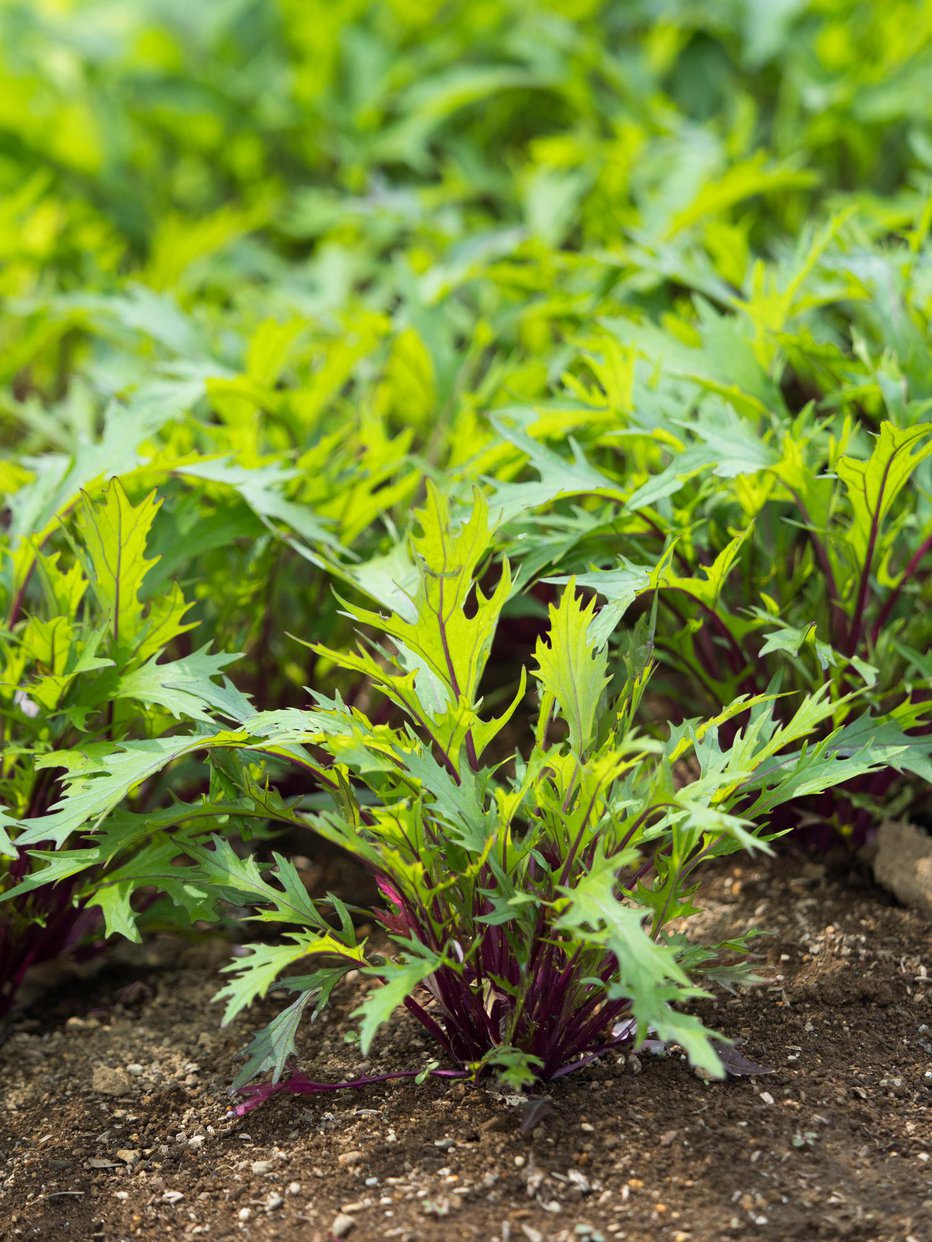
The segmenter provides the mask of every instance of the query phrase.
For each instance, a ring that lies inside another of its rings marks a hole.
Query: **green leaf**
[[[180,736],[125,742],[115,749],[104,743],[89,743],[81,751],[55,751],[36,764],[40,768],[65,768],[64,793],[45,816],[21,820],[22,830],[17,842],[19,846],[33,845],[48,841],[63,845],[71,834],[85,827],[93,827],[128,796],[132,790],[176,759],[197,749],[205,743],[202,737]]]
[[[0,856],[14,859],[18,857],[18,850],[6,829],[18,827],[18,821],[8,816],[4,808],[0,806]]]
[[[289,1058],[295,1054],[295,1039],[302,1021],[314,1022],[327,1004],[334,989],[352,966],[348,965],[316,971],[309,975],[285,978],[283,985],[293,990],[300,990],[300,995],[255,1036],[244,1052],[246,1061],[231,1084],[234,1091],[252,1081],[260,1075],[271,1071],[271,1082],[279,1081]],[[304,1013],[312,1000],[314,1004],[310,1016]]]
[[[141,943],[142,938],[136,923],[136,916],[131,904],[131,897],[137,886],[131,880],[120,883],[105,883],[92,894],[85,903],[87,907],[97,907],[103,912],[105,923],[105,932],[106,936],[121,935],[135,943]]]
[[[4,892],[0,892],[0,904],[41,887],[78,874],[99,864],[103,858],[102,850],[96,846],[88,849],[45,851],[29,851],[30,858],[34,863],[41,862],[47,865],[40,867],[33,867],[18,884]]]
[[[264,907],[252,917],[264,922],[298,923],[328,931],[326,924],[292,863],[277,854],[273,855],[275,866],[269,873],[278,883],[273,885],[263,875],[256,860],[251,856],[241,858],[225,838],[214,836],[211,849],[197,844],[188,845],[187,854],[199,864],[199,874],[220,890],[228,899],[242,904],[244,899]]]
[[[249,700],[226,679],[219,686],[213,679],[239,657],[222,653],[208,655],[208,647],[204,646],[190,655],[176,660],[160,663],[156,657],[121,677],[113,693],[114,699],[129,699],[148,705],[156,704],[167,709],[175,718],[208,722],[215,713],[233,721],[241,721],[253,712]]]
[[[607,653],[603,645],[593,640],[589,631],[595,615],[595,598],[583,605],[576,591],[575,581],[571,579],[558,604],[549,606],[550,627],[547,639],[539,639],[534,653],[539,667],[535,673],[544,691],[555,699],[569,728],[571,749],[581,758],[594,740],[597,713],[601,697],[609,681]]]
[[[361,1005],[354,1010],[351,1016],[361,1018],[360,1033],[360,1049],[364,1057],[368,1055],[375,1035],[379,1029],[391,1016],[396,1008],[427,978],[443,964],[444,958],[423,946],[417,945],[418,955],[369,969],[367,973],[377,974],[383,983],[370,989]]]
[[[578,444],[570,440],[573,457],[570,461],[527,434],[524,427],[537,413],[510,408],[496,414],[492,422],[499,435],[526,455],[530,465],[539,474],[539,480],[516,483],[505,481],[497,482],[490,501],[504,524],[526,511],[549,504],[560,498],[573,495],[600,495],[620,500],[624,498],[624,491],[618,484],[591,465]]]
[[[405,766],[408,772],[421,783],[432,799],[432,803],[444,818],[444,828],[451,838],[472,854],[477,855],[483,851],[487,840],[494,830],[494,811],[483,804],[485,783],[480,776],[467,769],[454,780],[449,770],[440,765],[428,750],[417,750],[405,757]]]
[[[82,492],[77,523],[86,558],[85,569],[92,588],[109,622],[115,648],[126,653],[132,650],[143,623],[143,603],[140,597],[144,578],[155,560],[147,560],[145,554],[149,533],[160,503],[152,493],[135,506],[128,499],[119,480],[113,478],[97,500]]]
[[[295,1054],[295,1039],[306,1009],[315,995],[311,990],[303,993],[256,1035],[244,1051],[246,1061],[237,1074],[231,1088],[236,1091],[267,1071],[272,1070],[272,1082],[278,1082],[290,1057]],[[341,972],[330,972],[340,979]]]
[[[440,689],[443,701],[430,704],[429,715],[442,716],[445,708],[457,713],[461,704],[474,705],[479,683],[485,668],[497,622],[511,589],[511,577],[506,561],[494,591],[487,597],[476,584],[477,568],[489,549],[492,535],[487,504],[481,493],[476,490],[469,518],[458,526],[453,519],[449,500],[428,482],[426,505],[415,514],[422,530],[410,539],[418,574],[417,589],[389,617],[346,603],[348,614],[393,638],[400,648],[399,662],[414,674],[418,693],[425,707],[429,702],[432,689]],[[315,645],[314,649],[380,680],[379,670],[371,658],[347,657]],[[403,679],[395,679],[400,691]]]
[[[679,1041],[688,1052],[691,1063],[717,1076],[722,1076],[721,1065],[712,1045],[713,1034],[694,1017],[676,1012],[671,1005],[705,994],[693,985],[678,962],[675,947],[656,942],[645,929],[646,912],[622,902],[615,894],[615,875],[611,860],[603,858],[573,886],[562,886],[565,903],[556,924],[558,928],[577,933],[584,941],[601,943],[612,953],[616,961],[617,977],[610,982],[608,995],[630,999],[641,1040],[652,1027],[662,1038]]]
[[[633,564],[621,557],[616,569],[599,570],[577,575],[572,580],[577,586],[596,592],[606,600],[607,604],[590,623],[590,636],[601,644],[607,640],[632,603],[656,581],[657,571]],[[545,579],[557,585],[566,585],[572,579],[563,577]]]
[[[256,999],[265,995],[288,967],[306,958],[316,939],[299,932],[286,933],[286,943],[274,944],[253,944],[246,946],[244,955],[222,967],[224,973],[233,973],[236,977],[217,992],[212,999],[226,1002],[221,1024],[227,1025]]]
[[[920,463],[932,454],[932,424],[924,423],[905,428],[898,428],[888,421],[883,421],[871,456],[866,461],[847,456],[840,457],[836,465],[836,473],[845,486],[853,515],[853,523],[850,536],[859,564],[870,564],[878,535],[896,500]]]

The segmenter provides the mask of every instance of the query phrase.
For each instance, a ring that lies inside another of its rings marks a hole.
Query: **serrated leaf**
[[[645,911],[626,904],[616,896],[614,870],[609,860],[604,859],[574,885],[563,887],[565,902],[556,927],[602,941],[613,955],[617,966],[617,978],[609,983],[608,995],[630,999],[640,1038],[644,1039],[650,1027],[662,1038],[681,1043],[688,1053],[691,1063],[718,1077],[723,1073],[712,1043],[713,1034],[694,1016],[677,1012],[671,1005],[703,994],[701,989],[694,986],[679,964],[674,947],[655,942],[644,928]]]
[[[155,656],[139,667],[121,676],[113,694],[114,699],[128,699],[149,705],[156,704],[167,709],[175,718],[209,722],[214,714],[238,722],[253,713],[249,700],[225,678],[220,685],[212,680],[239,657],[225,653],[210,654],[207,645],[189,655],[173,661],[161,662]]]
[[[343,601],[350,616],[391,637],[397,646],[396,664],[403,673],[386,672],[389,660],[377,660],[366,652],[359,655],[335,652],[319,644],[310,644],[316,652],[367,675],[415,718],[432,720],[440,731],[451,736],[450,746],[459,746],[468,733],[468,719],[487,662],[498,619],[510,592],[511,578],[507,562],[503,564],[497,586],[487,597],[476,583],[478,566],[488,551],[492,536],[487,503],[480,492],[476,491],[468,518],[457,525],[452,515],[450,501],[429,482],[425,507],[416,513],[421,530],[410,538],[417,571],[417,586],[406,605],[386,616]]]
[[[273,1083],[278,1082],[288,1061],[295,1053],[295,1043],[297,1032],[303,1020],[314,1022],[326,1005],[335,987],[352,967],[346,966],[316,971],[309,976],[291,977],[284,981],[290,989],[300,989],[300,996],[255,1036],[244,1052],[247,1059],[232,1083],[232,1090],[236,1090],[270,1070]],[[305,1012],[310,1002],[314,1002],[310,1015],[306,1017]]]
[[[854,519],[850,537],[860,564],[868,563],[876,543],[878,532],[888,516],[897,498],[920,463],[932,454],[932,424],[922,423],[906,428],[898,428],[888,421],[884,421],[870,457],[865,461],[847,455],[840,457],[836,465],[836,472],[846,488]]]
[[[224,972],[237,976],[219,991],[213,999],[226,1001],[222,1022],[225,1026],[240,1012],[258,998],[264,996],[289,966],[306,959],[322,958],[325,966],[345,972],[365,965],[366,961],[362,947],[346,945],[331,934],[320,935],[310,932],[297,931],[285,933],[285,944],[253,944],[246,947],[246,954],[223,967]]]
[[[370,989],[361,1005],[354,1010],[351,1016],[360,1018],[360,1049],[363,1056],[367,1056],[376,1033],[404,1000],[414,992],[418,985],[435,972],[443,964],[443,958],[423,946],[418,946],[418,956],[390,963],[383,967],[372,968],[384,982]]]
[[[135,507],[129,500],[119,480],[113,478],[98,499],[82,493],[78,512],[77,527],[86,558],[85,569],[92,589],[109,622],[115,648],[124,652],[131,651],[143,621],[142,585],[147,572],[154,562],[145,555],[148,536],[160,503],[153,491]]]
[[[584,606],[577,594],[574,580],[570,580],[558,604],[549,608],[550,626],[548,638],[539,640],[534,654],[539,666],[535,673],[545,692],[553,695],[569,728],[571,749],[578,756],[582,757],[594,739],[596,715],[601,697],[609,681],[607,651],[593,639],[589,630],[595,616],[595,602],[592,598]]]
[[[105,921],[105,932],[107,936],[121,935],[131,942],[141,943],[142,937],[136,923],[136,914],[131,905],[131,898],[137,886],[131,881],[125,881],[121,883],[106,883],[96,890],[86,901],[86,906],[99,908],[103,913]]]
[[[52,753],[41,766],[65,769],[63,795],[44,816],[24,819],[18,845],[25,846],[50,841],[63,846],[71,834],[86,826],[91,827],[121,803],[136,786],[162,770],[166,765],[204,744],[204,739],[185,736],[125,742],[115,749],[105,744],[93,743],[78,751]]]

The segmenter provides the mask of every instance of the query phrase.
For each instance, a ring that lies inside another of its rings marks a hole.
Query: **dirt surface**
[[[702,933],[725,935],[753,923],[776,930],[761,951],[772,978],[756,990],[705,1008],[703,1015],[776,1072],[719,1083],[702,1082],[679,1057],[643,1056],[597,1067],[551,1087],[552,1108],[530,1136],[521,1136],[521,1108],[483,1087],[411,1081],[321,1096],[279,1097],[240,1121],[225,1116],[234,1055],[262,1016],[254,1012],[222,1031],[210,1000],[224,946],[190,948],[167,942],[112,958],[93,978],[61,986],[16,1016],[3,1048],[0,1108],[0,1239],[244,1239],[457,1240],[702,1242],[718,1238],[932,1240],[932,1142],[927,1105],[932,1098],[932,1027],[923,957],[929,945],[929,925],[855,874],[786,861],[717,875],[708,887]],[[361,1068],[343,1038],[352,995],[302,1038],[302,1068],[315,1078],[337,1077]],[[406,1015],[399,1017],[366,1067],[372,1072],[423,1065],[432,1052]]]

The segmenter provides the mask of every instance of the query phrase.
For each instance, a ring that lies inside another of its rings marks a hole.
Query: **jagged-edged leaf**
[[[115,647],[122,651],[131,651],[143,624],[143,603],[141,594],[144,578],[154,561],[145,556],[149,533],[160,503],[153,491],[135,506],[131,503],[118,479],[112,479],[98,499],[82,493],[78,513],[77,526],[86,559],[85,570],[92,589],[109,623]]]
[[[883,421],[873,451],[865,461],[844,454],[836,463],[836,472],[844,484],[853,513],[851,539],[860,564],[869,563],[877,542],[878,534],[899,495],[920,463],[932,454],[932,424],[922,423],[907,428],[898,428],[888,421]]]
[[[285,932],[285,942],[278,944],[254,944],[247,946],[247,953],[223,967],[224,972],[235,976],[213,998],[226,1001],[223,1018],[224,1026],[256,999],[265,995],[289,966],[306,959],[320,959],[324,968],[345,972],[365,965],[364,947],[345,944],[333,934],[320,934],[303,931]]]
[[[571,746],[576,756],[582,756],[591,744],[595,731],[596,715],[601,697],[609,681],[607,653],[603,644],[592,639],[590,628],[595,616],[595,600],[591,599],[584,605],[577,593],[574,580],[570,580],[557,605],[549,608],[550,626],[548,637],[539,639],[535,652],[538,668],[535,674],[540,681],[544,692],[553,696],[568,726]]]
[[[204,745],[205,737],[177,736],[125,742],[115,748],[105,743],[90,743],[79,751],[58,751],[44,757],[36,766],[64,770],[62,795],[45,816],[24,819],[17,843],[23,847],[50,841],[63,846],[72,833],[84,828],[91,828],[125,799],[132,790],[174,761]]]
[[[395,1009],[413,994],[418,985],[435,972],[443,964],[443,957],[422,945],[417,945],[417,954],[377,967],[368,968],[367,973],[376,973],[382,982],[370,989],[361,1005],[354,1010],[352,1016],[360,1018],[360,1048],[363,1056],[367,1056],[374,1038],[379,1029],[392,1015]]]
[[[86,906],[100,908],[104,916],[106,936],[120,935],[135,943],[140,943],[142,938],[136,922],[136,915],[130,902],[137,885],[131,881],[122,882],[105,882],[87,899]]]
[[[619,900],[615,890],[615,870],[610,860],[603,859],[587,875],[562,890],[565,898],[557,925],[566,930],[603,943],[615,959],[617,975],[609,984],[609,994],[628,998],[642,1039],[652,1027],[662,1038],[675,1040],[685,1047],[692,1063],[720,1077],[721,1065],[712,1045],[712,1035],[695,1016],[678,1013],[671,1005],[703,994],[701,989],[692,984],[678,961],[675,947],[655,941],[645,928],[645,911]]]
[[[406,609],[384,616],[354,605],[346,604],[350,615],[392,637],[406,655],[403,663],[417,675],[420,669],[428,675],[427,693],[433,677],[439,682],[448,706],[455,708],[459,700],[473,702],[489,653],[497,621],[508,597],[511,581],[507,562],[503,564],[497,586],[487,597],[476,583],[476,570],[489,549],[492,533],[487,502],[477,490],[470,516],[458,526],[452,519],[450,501],[432,484],[428,484],[425,507],[415,513],[421,530],[410,538],[418,573],[417,586]],[[345,666],[351,661],[359,666],[359,657],[338,657]],[[367,663],[366,670],[380,680],[380,675]]]
[[[220,685],[214,679],[238,657],[223,653],[210,654],[206,645],[190,655],[176,660],[160,662],[156,656],[121,677],[112,695],[117,699],[130,699],[146,704],[156,704],[167,709],[179,720],[187,719],[208,722],[214,714],[236,721],[242,720],[253,712],[249,700],[225,677]]]
[[[307,976],[291,976],[282,981],[291,990],[301,989],[298,997],[257,1034],[244,1051],[246,1061],[237,1074],[232,1084],[233,1091],[271,1070],[272,1082],[278,1082],[288,1061],[295,1053],[296,1035],[302,1022],[313,1022],[327,1004],[335,987],[354,966],[348,965],[318,970]],[[305,1012],[312,1001],[314,1005],[309,1015]]]

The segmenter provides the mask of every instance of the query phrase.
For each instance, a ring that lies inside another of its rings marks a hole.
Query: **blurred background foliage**
[[[861,0],[726,0],[722,3],[481,0],[468,3],[361,3],[357,0],[217,0],[198,6],[175,0],[41,0],[30,4],[7,0],[0,10],[2,183],[31,227],[33,253],[53,260],[56,274],[87,279],[81,263],[93,258],[103,274],[131,264],[162,288],[183,276],[190,264],[259,230],[282,250],[313,241],[347,246],[375,216],[388,244],[394,231],[454,233],[505,221],[551,243],[612,244],[622,229],[643,226],[672,239],[685,228],[761,193],[774,193],[768,225],[797,228],[819,198],[868,191],[880,197],[903,190],[932,168],[927,82],[932,71],[932,5]],[[43,181],[24,187],[41,165]]]
[[[479,3],[223,0],[195,6],[176,0],[5,0],[0,7],[0,294],[5,298],[0,378],[17,392],[61,396],[86,361],[85,338],[97,337],[93,388],[122,392],[144,363],[182,357],[188,369],[247,368],[251,335],[265,318],[300,320],[304,331],[277,336],[268,372],[299,355],[327,360],[316,367],[322,390],[304,420],[350,379],[387,364],[396,390],[372,393],[381,411],[414,428],[453,405],[490,404],[507,380],[514,395],[540,394],[567,363],[567,330],[620,303],[668,308],[681,286],[725,299],[748,282],[754,259],[800,231],[816,212],[854,204],[875,235],[914,223],[932,180],[932,3],[877,3],[870,0],[729,0],[725,3],[483,0]]]

